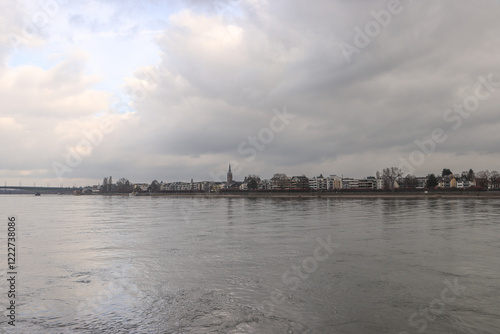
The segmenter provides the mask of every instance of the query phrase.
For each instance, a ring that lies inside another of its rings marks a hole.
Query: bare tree
[[[453,174],[450,169],[444,168],[446,169],[443,169],[442,173],[442,177],[444,177],[449,175],[453,175]]]
[[[475,174],[473,170],[471,169],[470,169],[467,175],[467,180],[470,181],[474,181],[475,179]]]
[[[156,180],[154,180],[150,185],[148,188],[148,192],[153,193],[158,193],[161,189],[160,183]]]
[[[121,178],[117,181],[115,191],[118,192],[123,193],[130,192],[133,190],[133,186],[131,185],[129,180],[125,178]]]
[[[403,184],[406,190],[407,189],[416,189],[418,186],[418,180],[416,176],[408,174],[403,180]]]
[[[103,182],[101,186],[100,192],[108,192],[108,178],[106,177],[104,177]]]
[[[395,186],[398,179],[402,177],[403,173],[401,169],[397,167],[388,167],[390,168],[385,168],[382,173],[382,177],[384,180],[385,185],[386,189],[391,189],[389,190],[394,191]]]
[[[500,173],[496,171],[492,171],[490,175],[490,180],[491,188],[494,189],[499,189],[500,187]]]
[[[488,189],[490,182],[490,177],[491,173],[487,170],[483,171],[479,171],[475,176],[476,185],[481,188],[486,189]]]
[[[252,174],[251,174],[244,178],[244,183],[248,183],[247,184],[248,189],[253,190],[257,189],[259,184],[261,181],[260,177],[256,175]]]
[[[430,174],[427,178],[426,184],[426,188],[431,189],[433,189],[437,187],[438,185],[438,181],[435,175],[434,174]]]

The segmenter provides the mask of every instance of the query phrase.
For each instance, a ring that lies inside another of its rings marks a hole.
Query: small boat
[[[40,196],[41,194],[41,193],[37,191],[36,193],[35,191],[35,196]]]

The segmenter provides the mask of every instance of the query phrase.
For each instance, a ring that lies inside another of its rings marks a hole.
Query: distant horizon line
[[[40,186],[37,182],[33,182],[33,185],[22,185],[23,181],[16,185],[8,185],[4,181],[4,185],[0,185],[0,189],[11,188],[52,188],[56,189],[59,188],[63,189],[80,188],[100,186],[104,183],[101,181],[91,185],[82,186],[82,185],[77,186],[73,181],[73,186],[64,186],[64,182],[60,182],[58,186],[50,186],[51,182],[47,182],[46,185],[41,185],[45,182],[40,182]],[[310,177],[305,174],[295,175],[288,175],[285,173],[274,173],[272,177],[268,178],[262,178],[258,175],[254,174],[245,175],[244,178],[250,176],[257,176],[261,180],[271,180],[277,174],[283,174],[290,178],[295,177],[306,177],[310,179],[322,177],[326,179],[327,178],[335,176],[344,179],[356,180],[377,179],[376,174],[363,177],[356,177],[333,174],[324,176],[322,172],[316,176]],[[155,179],[148,182],[134,182],[124,177],[115,179],[116,181],[111,184],[116,184],[117,180],[124,179],[128,181],[133,185],[144,184],[150,184],[154,181],[165,184],[166,183],[191,183],[191,181],[194,183],[227,183],[227,180],[202,180],[198,181],[193,178],[188,181],[180,180],[166,181]],[[409,175],[418,178],[426,178],[432,174],[437,178],[441,178],[443,174],[430,173],[424,176],[418,176],[411,174],[403,175],[399,178],[404,178]],[[463,171],[460,173],[452,173],[447,175],[463,177],[464,173],[468,173],[471,171],[476,175],[478,174],[471,169],[468,171]],[[479,172],[499,173],[495,170],[489,172],[489,170],[481,170]],[[244,182],[244,179],[240,181],[236,180],[231,180],[234,182]],[[449,169],[446,168],[442,170],[449,170]],[[113,175],[109,176],[113,179]],[[110,178],[106,176],[105,178]]]

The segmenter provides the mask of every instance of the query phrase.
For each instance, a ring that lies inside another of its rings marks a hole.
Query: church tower
[[[231,167],[229,163],[229,168],[227,174],[227,188],[230,188],[233,180],[233,176],[231,171]]]

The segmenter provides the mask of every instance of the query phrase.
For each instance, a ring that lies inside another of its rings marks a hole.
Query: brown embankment
[[[430,191],[426,194],[424,190],[417,190],[413,191],[396,191],[392,192],[380,191],[337,191],[339,192],[330,191],[323,192],[309,191],[233,191],[214,193],[190,192],[168,192],[153,194],[139,194],[139,196],[159,196],[182,197],[198,197],[221,198],[367,198],[414,199],[437,198],[485,198],[500,199],[500,191],[473,191],[469,190],[447,191]]]

